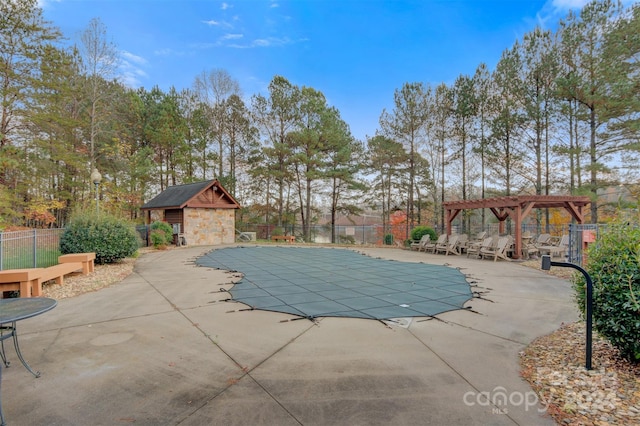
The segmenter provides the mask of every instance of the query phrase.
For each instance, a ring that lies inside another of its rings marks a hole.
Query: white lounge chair
[[[442,243],[446,242],[447,236],[447,234],[441,234],[436,241],[432,242],[429,243],[425,245],[425,252],[430,251],[430,252],[435,254],[437,246],[442,244]]]
[[[547,245],[538,246],[537,248],[541,255],[544,254],[548,254],[553,257],[557,255],[558,256],[565,256],[568,249],[569,243],[569,235],[563,235],[557,244]]]
[[[459,235],[451,235],[446,239],[444,243],[436,246],[435,251],[436,253],[443,252],[446,256],[450,253],[458,255],[460,254],[457,247],[458,242],[459,238]]]
[[[466,251],[468,258],[472,253],[477,259],[480,255],[480,253],[483,248],[486,249],[491,248],[494,242],[494,237],[486,237],[479,243],[475,242],[467,246]],[[497,237],[495,241],[497,242]]]
[[[493,247],[481,250],[480,254],[483,258],[488,257],[493,257],[494,262],[499,258],[510,261],[507,254],[512,242],[512,238],[508,236],[499,237],[495,246]]]
[[[430,234],[426,234],[422,236],[420,240],[416,242],[412,242],[410,246],[410,250],[414,250],[414,249],[418,251],[426,250],[426,245],[430,243]]]

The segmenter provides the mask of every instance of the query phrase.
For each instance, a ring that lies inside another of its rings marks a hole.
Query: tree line
[[[417,222],[439,227],[444,223],[443,201],[505,195],[566,193],[592,196],[591,221],[598,222],[598,190],[614,184],[635,182],[640,139],[640,5],[626,6],[610,0],[593,1],[560,21],[556,32],[536,27],[504,51],[494,70],[480,63],[473,75],[460,75],[453,84],[408,82],[394,92],[393,108],[382,111],[374,133],[363,141],[354,138],[338,109],[330,105],[320,90],[290,83],[284,76],[273,76],[266,93],[244,96],[238,82],[225,69],[212,69],[195,76],[191,88],[130,88],[118,79],[119,54],[100,19],[91,20],[75,45],[63,46],[60,30],[44,20],[36,0],[6,0],[0,4],[0,225],[59,226],[76,210],[89,207],[96,196],[107,210],[138,220],[140,205],[167,186],[217,178],[243,206],[237,219],[242,223],[299,224],[307,239],[321,212],[334,224],[339,214],[351,215],[375,209],[388,225],[392,212],[405,212],[407,231]],[[90,175],[97,168],[105,178],[94,188]],[[540,214],[539,223],[550,220]]]

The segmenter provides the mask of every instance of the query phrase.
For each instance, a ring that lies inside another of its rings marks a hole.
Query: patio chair
[[[473,253],[477,259],[480,255],[480,253],[483,248],[489,248],[492,246],[494,239],[493,237],[485,237],[481,243],[473,243],[467,246],[466,250],[467,258]],[[496,241],[497,243],[497,238]]]
[[[509,249],[512,243],[512,238],[509,236],[505,236],[503,237],[499,237],[495,246],[485,249],[481,250],[480,254],[483,258],[488,257],[493,257],[494,262],[499,258],[510,261],[507,255]]]
[[[436,241],[432,242],[429,243],[425,245],[425,252],[430,251],[430,252],[435,254],[437,246],[445,242],[447,238],[447,234],[441,234]]]
[[[533,243],[535,247],[537,247],[545,245],[549,245],[549,242],[551,238],[551,234],[545,233],[538,235],[538,236],[534,243]]]
[[[466,242],[465,244],[465,248],[472,246],[480,246],[484,240],[484,239],[488,237],[488,232],[486,231],[481,231],[476,234],[473,238],[469,238]]]
[[[441,244],[436,246],[435,253],[443,252],[446,256],[450,253],[458,255],[460,254],[457,249],[457,244],[460,236],[456,234],[449,236],[445,241],[445,242]]]
[[[462,254],[466,249],[469,238],[467,234],[460,234],[457,242],[456,247],[457,254]]]
[[[473,239],[469,240],[471,242],[482,242],[487,236],[487,231],[481,231],[477,233]]]
[[[430,235],[428,234],[424,234],[419,241],[412,242],[410,245],[410,250],[414,250],[414,249],[418,251],[426,250],[425,246],[429,243],[430,243]]]
[[[569,235],[563,235],[557,244],[545,245],[537,247],[537,248],[541,255],[544,254],[548,254],[553,257],[557,255],[558,256],[565,256],[568,249],[569,243]]]

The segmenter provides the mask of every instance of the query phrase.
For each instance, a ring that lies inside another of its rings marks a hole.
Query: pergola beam
[[[584,219],[584,217],[582,213],[582,206],[576,204],[572,202],[566,202],[565,207],[565,208],[573,217],[578,223],[583,223]]]

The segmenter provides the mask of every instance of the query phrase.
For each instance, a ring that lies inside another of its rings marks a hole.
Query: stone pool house
[[[166,189],[145,204],[141,208],[145,215],[145,223],[149,224],[158,220],[168,222],[174,229],[174,242],[181,241],[189,245],[215,245],[235,242],[235,210],[241,208],[239,204],[227,190],[221,186],[218,180],[209,180],[201,182],[172,186]]]

